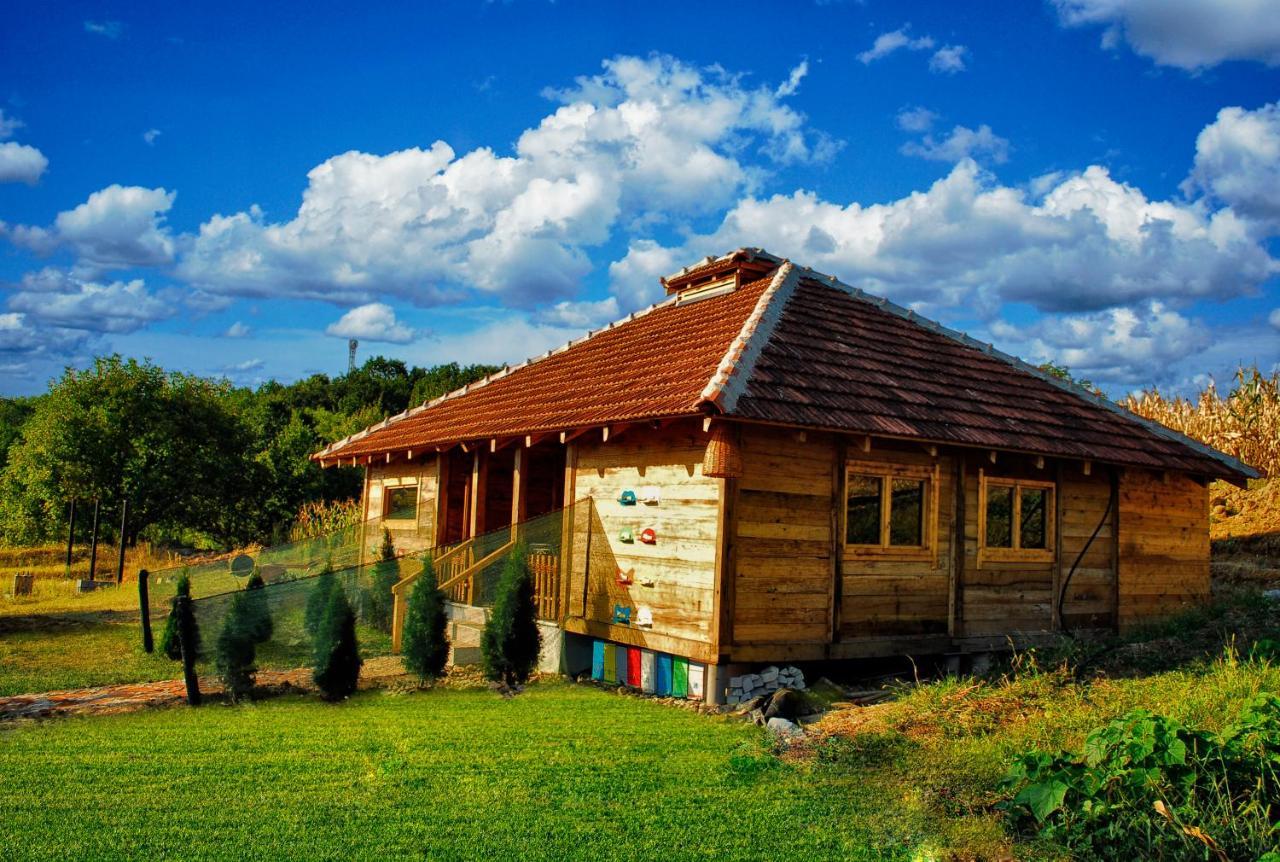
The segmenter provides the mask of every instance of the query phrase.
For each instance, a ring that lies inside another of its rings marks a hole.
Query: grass
[[[171,679],[180,674],[179,666],[157,655],[148,655],[141,650],[138,622],[116,619],[104,613],[55,617],[10,619],[0,626],[0,696],[111,684]]]
[[[215,706],[52,722],[0,730],[0,842],[10,860],[81,858],[286,859],[667,859],[774,858],[913,859],[931,827],[863,786],[858,775],[823,762],[783,763],[769,755],[760,730],[582,686],[545,682],[508,701],[485,690],[436,690],[405,695],[366,692],[339,706],[295,696],[238,708]]]

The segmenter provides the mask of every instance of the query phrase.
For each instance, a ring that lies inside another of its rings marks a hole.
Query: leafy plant
[[[252,596],[256,591],[245,590],[233,594],[215,645],[215,666],[223,682],[225,691],[232,702],[239,702],[251,695],[255,682],[255,646],[258,639],[260,623]]]
[[[402,652],[406,669],[424,681],[435,679],[443,675],[448,660],[449,646],[445,608],[445,596],[439,588],[431,557],[423,560],[423,570],[415,584],[409,598],[402,638]]]
[[[1280,830],[1280,697],[1263,693],[1246,702],[1233,724],[1216,734],[1187,727],[1167,717],[1139,708],[1088,734],[1080,754],[1049,754],[1035,749],[1017,756],[1003,783],[1011,797],[1003,804],[1019,824],[1080,853],[1106,859],[1256,859],[1274,847]]]
[[[391,628],[394,605],[392,589],[399,579],[399,567],[396,557],[396,550],[389,530],[384,527],[378,562],[373,567],[371,586],[367,593],[366,612],[365,619],[372,626],[380,631],[389,632]]]
[[[541,637],[538,627],[531,572],[528,565],[526,547],[520,542],[512,550],[505,562],[502,574],[497,585],[494,606],[482,634],[481,645],[483,668],[486,678],[512,686],[526,682],[536,666],[541,648]]]
[[[314,637],[317,633],[324,619],[332,594],[338,586],[337,579],[331,562],[328,562],[319,574],[315,577],[315,581],[308,595],[304,611],[304,628],[307,633]]]
[[[352,694],[356,689],[361,665],[355,629],[355,614],[344,589],[336,585],[331,591],[324,615],[314,637],[313,646],[313,679],[324,697],[329,700],[339,700]]]
[[[178,597],[190,597],[190,579],[184,571],[178,578],[175,585],[175,596],[171,601],[171,605],[161,637],[159,646],[160,652],[172,661],[181,661],[181,647],[178,628],[179,617],[178,610]]]
[[[269,640],[274,630],[274,623],[271,615],[265,583],[260,574],[256,570],[250,575],[245,588],[245,602],[251,634],[255,643],[262,643]]]

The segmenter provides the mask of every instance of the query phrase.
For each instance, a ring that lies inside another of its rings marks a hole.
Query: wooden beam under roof
[[[573,441],[599,426],[586,426],[575,430],[560,431],[560,440],[561,444],[566,444]]]

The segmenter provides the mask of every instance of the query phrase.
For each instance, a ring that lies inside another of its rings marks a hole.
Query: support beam
[[[524,465],[525,449],[517,448],[514,453],[512,477],[511,541],[515,541],[517,537],[517,525],[525,520],[526,503],[525,494],[525,482],[527,475]]]
[[[997,461],[998,454],[996,450],[989,450],[988,456],[990,463],[995,464]]]
[[[542,433],[538,434],[530,434],[525,436],[524,442],[525,448],[531,448],[553,436],[551,433]]]
[[[1083,474],[1086,476],[1090,476],[1092,471],[1092,462],[1088,460],[1083,462]]]
[[[1035,460],[1035,465],[1036,469],[1041,470],[1045,469],[1045,460],[1043,456],[1037,456]]]
[[[630,428],[631,424],[617,424],[604,426],[602,432],[602,442],[606,443],[613,439],[618,438]]]
[[[861,449],[863,453],[870,453],[872,446],[872,439],[870,435],[868,435],[862,438]]]
[[[706,433],[710,431],[714,417],[708,416],[703,419],[703,432]]]
[[[594,428],[589,426],[573,430],[560,432],[560,442],[565,445],[577,439],[592,430]]]
[[[470,530],[470,537],[475,537],[485,530],[484,520],[486,473],[487,462],[484,458],[482,449],[476,447],[473,457],[472,480],[471,484]]]

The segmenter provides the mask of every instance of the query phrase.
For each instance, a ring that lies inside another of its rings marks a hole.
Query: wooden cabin
[[[706,698],[721,700],[729,670],[764,663],[971,652],[1030,642],[1063,630],[1121,630],[1201,602],[1209,596],[1208,480],[1242,482],[1258,473],[1235,459],[1122,409],[1112,402],[836,279],[754,249],[741,249],[662,279],[667,298],[614,324],[341,440],[314,456],[322,465],[365,465],[365,513],[390,528],[402,548],[433,549],[451,595],[465,603],[467,575],[481,560],[467,550],[478,538],[536,518],[560,518],[559,540],[541,548],[540,609],[565,637],[570,666],[585,641],[656,651],[704,667]]]

